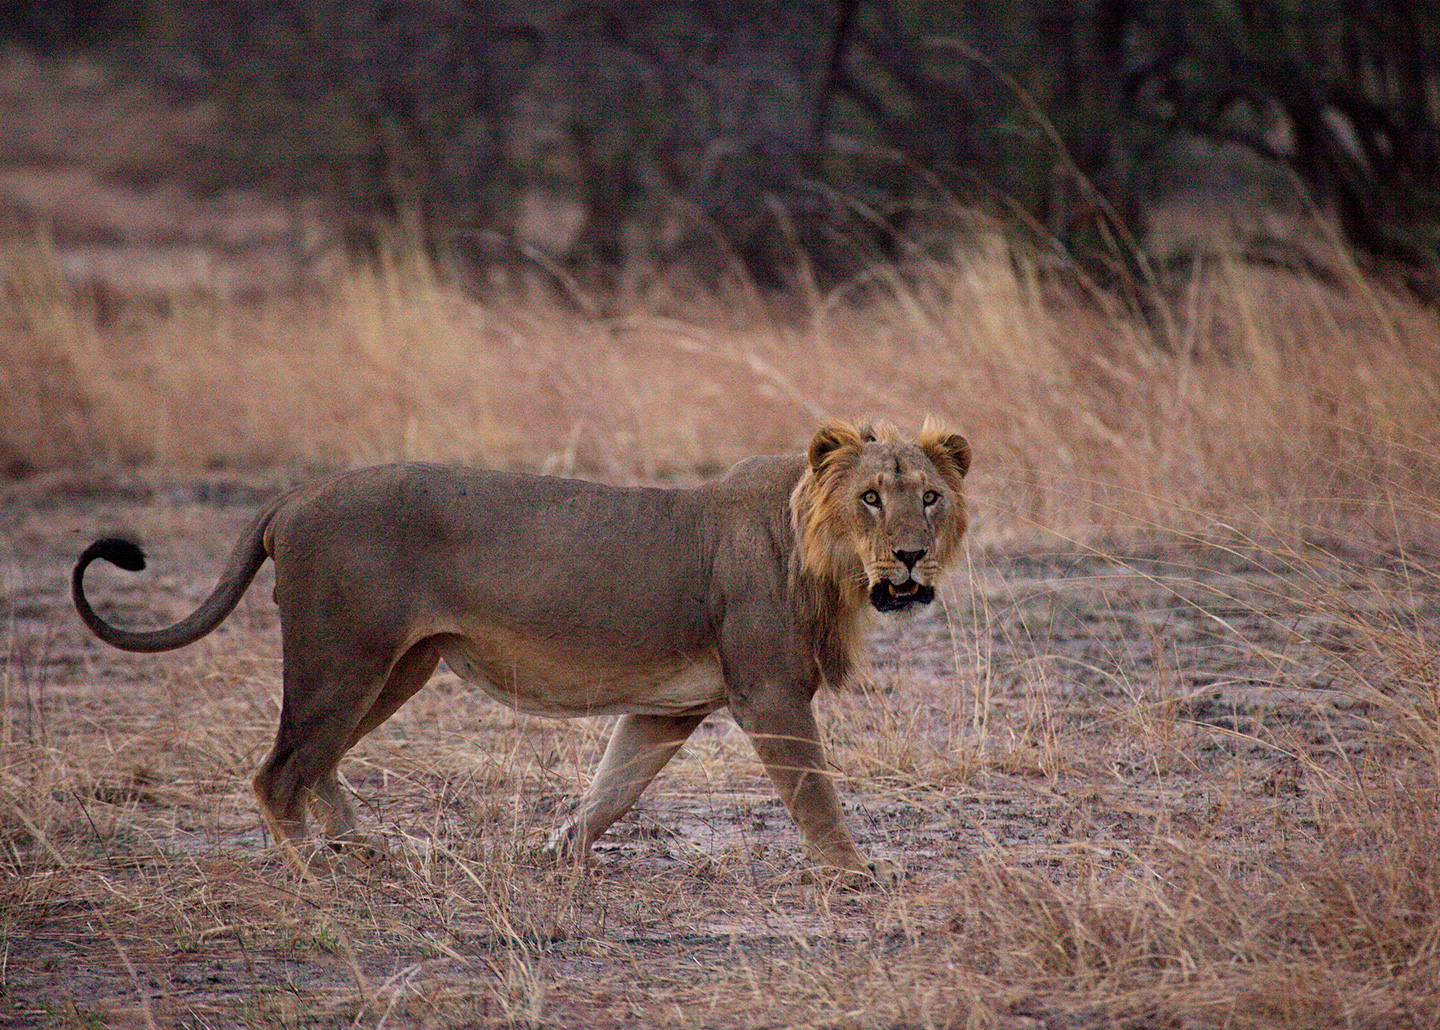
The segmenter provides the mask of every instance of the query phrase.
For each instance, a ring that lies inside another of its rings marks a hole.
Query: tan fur
[[[307,806],[322,818],[332,840],[352,837],[355,818],[335,772],[342,756],[424,685],[440,660],[498,700],[528,712],[558,717],[616,713],[620,718],[599,768],[574,817],[552,837],[552,851],[583,859],[598,836],[628,808],[707,714],[727,705],[755,746],[815,861],[873,879],[894,879],[895,866],[866,859],[849,836],[819,742],[810,701],[821,684],[844,679],[860,646],[864,613],[925,603],[966,531],[962,479],[970,463],[965,440],[929,422],[913,444],[887,424],[832,422],[818,429],[805,456],[752,458],[693,490],[622,489],[569,480],[419,464],[392,465],[349,473],[296,489],[267,506],[242,534],[214,591],[191,616],[166,630],[134,631],[114,627],[95,614],[82,589],[85,567],[100,558],[133,570],[144,566],[139,550],[119,540],[96,541],[79,559],[72,580],[75,605],[88,626],[103,639],[126,650],[155,651],[184,646],[211,631],[230,612],[266,557],[274,560],[283,652],[283,701],[276,741],[253,781],[263,812],[279,841],[302,838]]]

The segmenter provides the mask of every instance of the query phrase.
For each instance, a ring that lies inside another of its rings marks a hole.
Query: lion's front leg
[[[884,884],[894,884],[902,878],[900,867],[886,860],[872,860],[859,850],[845,823],[840,801],[828,768],[809,700],[797,697],[785,701],[772,694],[757,703],[732,701],[732,711],[754,746],[780,796],[800,830],[808,856],[818,864],[860,874],[864,878]]]
[[[545,852],[556,858],[569,857],[581,862],[588,855],[595,840],[617,819],[631,808],[644,790],[704,718],[704,714],[675,717],[629,714],[619,719],[610,739],[600,765],[574,816],[551,836]]]

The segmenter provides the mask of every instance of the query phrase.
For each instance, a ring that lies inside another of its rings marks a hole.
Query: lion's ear
[[[964,437],[958,434],[939,431],[922,433],[922,447],[938,465],[949,464],[958,472],[959,476],[963,478],[970,468],[972,456],[970,445]]]
[[[808,450],[808,458],[811,468],[817,472],[821,471],[835,453],[847,448],[860,448],[864,442],[855,427],[848,422],[836,421],[821,426],[812,438]]]
[[[967,473],[971,465],[972,455],[971,447],[965,437],[958,434],[950,434],[941,442],[941,446],[951,455],[962,477]]]

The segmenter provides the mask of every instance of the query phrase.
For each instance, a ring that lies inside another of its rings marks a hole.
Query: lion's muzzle
[[[870,589],[870,602],[875,609],[882,612],[903,611],[915,605],[926,605],[934,601],[935,591],[933,586],[908,578],[898,585],[885,579],[876,582]]]

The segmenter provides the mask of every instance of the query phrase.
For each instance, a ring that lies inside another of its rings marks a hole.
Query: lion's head
[[[917,442],[908,442],[888,423],[831,422],[818,429],[809,446],[807,467],[790,499],[801,572],[833,582],[854,609],[867,601],[880,612],[897,611],[933,601],[937,577],[955,553],[967,527],[962,480],[970,465],[971,453],[967,440],[928,419]]]

